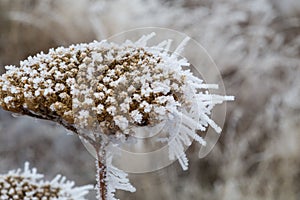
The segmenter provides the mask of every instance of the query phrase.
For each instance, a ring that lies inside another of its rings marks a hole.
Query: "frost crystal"
[[[121,170],[117,168],[112,165],[112,155],[108,155],[106,160],[107,170],[106,174],[107,174],[106,180],[107,184],[107,200],[117,200],[119,199],[115,198],[115,193],[117,189],[131,192],[135,192],[136,190],[130,183],[128,177],[127,179],[128,174]]]
[[[92,185],[88,185],[79,187],[74,187],[74,181],[67,181],[65,177],[58,175],[51,181],[45,181],[41,179],[44,177],[41,173],[40,175],[35,168],[30,169],[28,161],[27,163],[26,161],[23,172],[21,169],[10,171],[6,174],[0,175],[0,200],[18,200],[22,199],[27,200],[42,200],[46,199],[57,200],[85,200],[84,196],[94,187]]]

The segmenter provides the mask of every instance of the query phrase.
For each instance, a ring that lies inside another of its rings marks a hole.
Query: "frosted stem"
[[[97,184],[97,198],[100,200],[107,200],[106,196],[107,192],[107,185],[106,180],[107,172],[107,168],[104,162],[103,163],[105,156],[105,150],[100,148],[96,148],[97,156],[96,164],[97,172],[96,178]]]
[[[97,172],[96,177],[97,185],[96,189],[97,193],[97,199],[100,200],[108,200],[107,195],[107,185],[108,187],[107,180],[107,166],[105,160],[106,162],[106,150],[107,144],[106,140],[102,137],[97,135],[95,131],[94,134],[95,142],[93,146],[96,151],[96,168]]]

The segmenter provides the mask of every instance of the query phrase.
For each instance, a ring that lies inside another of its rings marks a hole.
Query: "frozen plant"
[[[134,137],[136,133],[136,127],[151,127],[164,122],[166,126],[161,142],[166,142],[169,148],[169,156],[171,160],[178,159],[183,169],[187,171],[188,163],[184,150],[186,146],[190,146],[193,138],[202,145],[206,144],[203,138],[197,134],[197,130],[204,131],[210,126],[219,134],[222,130],[210,117],[213,107],[226,101],[233,100],[233,96],[223,96],[209,93],[209,89],[217,89],[218,85],[205,83],[200,78],[195,76],[188,68],[190,64],[186,59],[180,56],[189,38],[184,39],[174,52],[169,52],[171,40],[163,41],[155,46],[148,46],[146,42],[156,34],[153,33],[142,37],[138,41],[134,42],[128,40],[121,44],[116,44],[105,41],[74,45],[67,48],[61,47],[49,50],[47,54],[41,53],[24,61],[20,62],[20,67],[12,66],[6,66],[6,72],[0,79],[0,104],[5,110],[34,117],[55,121],[72,131],[92,146],[96,152],[97,176],[97,198],[104,200],[115,200],[114,192],[118,189],[134,192],[135,188],[130,184],[126,173],[112,165],[113,154],[110,147],[124,141],[129,137]],[[179,124],[180,128],[175,128]]]
[[[48,199],[55,200],[87,200],[83,197],[94,187],[91,185],[87,185],[78,187],[74,187],[75,183],[73,181],[69,181],[64,177],[58,174],[52,181],[47,181],[43,180],[44,174],[39,174],[35,168],[29,169],[29,162],[26,162],[23,170],[19,169],[10,171],[6,174],[0,174],[0,200],[21,200],[19,199],[27,200],[44,200]]]

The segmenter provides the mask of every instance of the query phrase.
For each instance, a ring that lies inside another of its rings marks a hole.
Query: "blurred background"
[[[227,104],[227,117],[221,138],[211,153],[203,159],[198,159],[199,145],[191,146],[187,152],[190,159],[190,169],[184,173],[177,162],[166,168],[155,172],[143,174],[131,174],[130,179],[137,189],[137,193],[118,192],[118,197],[123,200],[151,200],[156,199],[171,200],[237,200],[241,199],[258,200],[295,200],[300,199],[300,50],[300,0],[294,0],[166,0],[75,0],[0,0],[0,72],[4,73],[4,66],[10,64],[18,65],[19,61],[24,59],[41,51],[47,52],[48,48],[104,39],[112,35],[129,29],[150,26],[169,28],[185,33],[201,43],[207,50],[219,67],[228,94],[236,96],[236,101]],[[0,173],[5,173],[9,170],[22,167],[24,162],[28,161],[48,178],[52,178],[55,174],[60,173],[77,182],[78,185],[95,183],[95,173],[94,160],[75,136],[70,136],[65,129],[52,123],[19,116],[14,116],[0,109]],[[88,199],[95,199],[95,195],[92,191]]]

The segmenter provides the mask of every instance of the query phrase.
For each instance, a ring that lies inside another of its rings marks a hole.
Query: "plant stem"
[[[104,200],[106,200],[107,189],[106,180],[106,167],[104,163],[102,162],[100,156],[99,158],[99,153],[97,153],[97,177],[98,191],[98,196],[102,198],[99,199]]]
[[[96,152],[97,156],[96,166],[97,168],[97,183],[98,187],[97,189],[98,196],[100,199],[98,200],[107,200],[107,186],[106,179],[107,173],[106,175],[107,169],[105,162],[106,153],[105,148],[102,148],[98,146],[99,147],[95,147]]]

